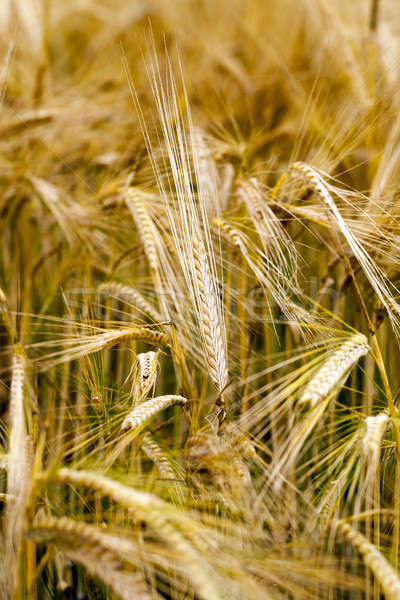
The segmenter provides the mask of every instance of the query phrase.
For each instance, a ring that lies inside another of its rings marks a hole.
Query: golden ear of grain
[[[231,422],[227,424],[222,433],[222,440],[229,445],[238,449],[241,455],[245,458],[252,460],[257,459],[257,453],[254,446],[252,442],[244,432],[239,428],[237,424]]]
[[[51,122],[58,114],[56,110],[42,109],[24,112],[15,119],[10,121],[5,125],[0,128],[0,136],[4,139],[7,137],[11,137],[25,131]]]
[[[145,327],[130,327],[123,330],[118,330],[107,332],[98,336],[95,342],[96,347],[100,350],[111,346],[125,339],[133,339],[137,341],[142,341],[153,344],[168,344],[168,338],[167,334],[149,329]]]
[[[171,466],[170,462],[161,449],[149,433],[145,433],[142,438],[141,447],[144,453],[153,461],[162,477],[168,479],[175,479],[175,474]]]
[[[398,574],[388,562],[379,550],[361,533],[355,530],[347,523],[340,522],[337,526],[338,531],[343,535],[362,556],[366,565],[370,568],[385,593],[385,597],[389,600],[400,600],[400,579]]]
[[[160,367],[158,358],[159,352],[150,351],[145,353],[141,353],[137,355],[133,366],[129,374],[128,379],[132,376],[131,393],[135,403],[144,401],[152,388],[154,388]]]
[[[145,512],[151,514],[152,512],[165,511],[166,518],[170,511],[170,505],[154,495],[147,492],[141,491],[120,483],[112,479],[92,471],[62,468],[51,475],[54,480],[75,485],[83,486],[92,490],[101,492],[106,495],[111,497],[118,503],[127,508]]]
[[[80,338],[73,338],[70,340],[64,340],[59,344],[64,346],[62,349],[51,354],[40,357],[36,360],[41,371],[50,367],[97,352],[104,350],[124,340],[130,339],[144,342],[155,345],[166,345],[168,342],[168,334],[151,329],[147,327],[128,327],[130,328],[110,330],[96,335],[84,336]]]
[[[123,572],[119,557],[136,566],[140,566],[140,549],[132,540],[110,533],[102,528],[65,517],[61,518],[49,516],[35,519],[33,524],[27,532],[27,537],[37,541],[54,544],[72,560],[86,567],[91,575],[99,578],[107,585],[121,598],[137,598],[141,600],[154,600],[155,596],[151,593],[145,580],[140,572],[130,573]],[[92,561],[86,562],[79,553],[83,551],[97,559],[98,569],[94,568]],[[107,571],[105,577],[103,570]]]
[[[132,304],[144,314],[149,317],[154,321],[161,321],[161,316],[157,309],[153,306],[136,290],[130,286],[115,282],[109,282],[99,285],[97,289],[99,293],[107,296],[111,296]]]
[[[16,338],[16,333],[14,325],[9,311],[7,299],[6,295],[0,287],[0,313],[2,317],[10,339],[13,344]]]
[[[381,413],[375,416],[370,416],[365,419],[365,428],[366,426],[365,434],[362,440],[362,447],[366,456],[371,458],[375,457],[379,454],[381,441],[389,421],[389,416],[385,413]]]
[[[153,271],[157,272],[159,265],[157,247],[155,240],[155,236],[154,225],[148,213],[145,196],[140,190],[133,188],[129,188],[126,194],[125,202],[132,215],[137,227],[150,266]]]
[[[209,368],[210,374],[219,391],[222,392],[227,383],[228,373],[224,339],[222,333],[223,329],[215,299],[215,291],[211,281],[211,276],[205,256],[205,249],[197,238],[193,238],[193,253],[194,269],[196,277],[195,287],[198,294],[199,313],[201,317],[201,326],[206,354],[207,361]]]
[[[7,467],[7,497],[5,527],[6,553],[7,572],[10,580],[10,586],[15,586],[19,577],[19,554],[21,550],[20,546],[24,519],[24,514],[29,488],[30,463],[24,403],[24,391],[26,364],[26,358],[22,349],[16,347],[13,355],[9,413],[10,425],[9,445]]]
[[[324,183],[323,179],[315,169],[305,163],[298,161],[291,165],[290,172],[297,173],[301,175],[305,180],[311,184],[313,190],[333,213],[337,212],[337,208],[328,189]]]
[[[396,335],[400,337],[400,323],[399,319],[400,307],[396,302],[394,294],[397,294],[397,290],[385,273],[375,261],[363,244],[352,231],[347,224],[334,200],[334,193],[345,199],[345,195],[327,181],[318,170],[303,162],[295,162],[281,178],[274,191],[279,189],[281,183],[287,176],[299,177],[304,181],[308,182],[309,186],[327,208],[329,218],[344,237],[354,256],[363,270],[370,284],[387,311]]]
[[[166,395],[153,398],[136,406],[128,415],[124,420],[121,427],[123,430],[130,429],[140,432],[147,424],[150,419],[160,412],[175,404],[187,404],[187,399],[181,396],[175,395]]]
[[[10,494],[18,496],[24,488],[25,473],[26,465],[26,429],[24,409],[24,384],[25,378],[26,358],[21,350],[16,349],[13,356],[9,414],[11,431],[10,432],[8,458],[8,474],[7,489]]]
[[[320,401],[324,399],[330,393],[346,374],[351,369],[361,356],[367,354],[370,349],[366,338],[362,333],[357,333],[351,337],[338,348],[332,352],[306,385],[299,398],[300,404],[310,403],[313,407]]]
[[[221,395],[226,385],[228,373],[227,369],[226,346],[223,312],[218,290],[214,249],[210,235],[209,216],[210,203],[215,202],[215,194],[209,195],[211,188],[215,190],[215,183],[202,173],[202,143],[193,125],[187,100],[186,90],[182,87],[184,106],[178,98],[177,86],[170,63],[164,83],[156,58],[148,64],[149,82],[151,86],[164,139],[162,163],[158,158],[152,147],[140,108],[136,94],[133,95],[139,114],[143,132],[152,165],[164,205],[179,261],[195,315],[202,343],[203,354],[211,377]],[[174,298],[176,291],[170,287],[169,291]]]
[[[247,250],[237,230],[224,220],[220,218],[215,218],[212,220],[212,224],[220,229],[225,237],[229,239],[235,247],[236,246],[243,254],[247,254]]]
[[[141,519],[145,520],[158,535],[167,543],[177,560],[177,568],[186,575],[197,594],[203,600],[223,600],[215,580],[213,573],[199,552],[187,538],[188,534],[196,538],[201,530],[199,523],[154,495],[146,492],[139,491],[96,473],[63,468],[57,471],[53,476],[55,480],[74,485],[82,485],[92,490],[101,492],[127,508],[134,509]],[[185,535],[180,532],[185,530]]]
[[[153,600],[154,596],[147,588],[141,573],[128,573],[123,570],[121,563],[118,562],[111,553],[98,546],[89,544],[82,542],[77,546],[65,546],[61,543],[56,541],[55,544],[68,559],[83,566],[90,575],[103,581],[106,586],[109,587],[116,596],[122,600],[132,600],[132,598],[139,600]]]
[[[145,353],[141,353],[137,355],[138,373],[138,384],[142,396],[146,396],[149,391],[155,384],[159,369],[158,352],[150,351]]]
[[[239,182],[238,194],[243,200],[261,241],[266,256],[270,258],[271,262],[279,267],[278,271],[285,286],[290,285],[290,280],[295,284],[297,268],[297,257],[294,244],[269,205],[263,198],[262,189],[256,178],[252,178],[248,180],[241,178]]]

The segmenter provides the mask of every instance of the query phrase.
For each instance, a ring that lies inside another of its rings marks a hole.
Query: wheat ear
[[[151,351],[144,353],[137,354],[137,372],[138,386],[142,397],[146,396],[149,391],[154,385],[156,381],[159,369],[158,352]]]
[[[221,218],[215,218],[212,220],[212,224],[220,229],[224,235],[224,237],[228,238],[234,246],[238,248],[245,255],[247,254],[247,250],[244,243],[240,236],[238,231],[232,226]]]
[[[59,542],[55,542],[55,544],[69,560],[82,565],[90,575],[101,580],[108,587],[122,600],[131,600],[134,598],[138,600],[153,600],[154,596],[144,587],[145,584],[141,573],[132,574],[123,571],[120,564],[111,553],[96,545],[91,545],[83,542],[77,547],[70,547]]]
[[[394,328],[395,333],[399,336],[400,324],[398,316],[400,309],[393,296],[391,289],[397,292],[385,274],[362,245],[353,234],[347,225],[334,201],[331,191],[335,191],[333,187],[325,181],[319,172],[309,165],[302,162],[295,162],[290,168],[282,177],[280,181],[285,177],[289,175],[298,175],[302,179],[309,183],[313,191],[322,201],[328,209],[329,215],[335,222],[340,231],[344,237],[354,256],[359,263],[374,290],[387,311],[390,319]],[[279,188],[279,181],[276,188]]]
[[[37,540],[54,540],[64,538],[77,542],[82,541],[86,541],[86,543],[104,547],[119,556],[120,555],[125,559],[128,555],[130,559],[139,553],[139,548],[132,540],[124,538],[119,535],[111,533],[101,527],[66,517],[57,518],[52,516],[46,515],[45,517],[41,516],[36,516],[31,526],[26,534],[29,538],[33,538]]]
[[[140,293],[130,286],[115,282],[108,282],[100,285],[97,289],[99,293],[117,298],[131,303],[144,314],[149,317],[154,321],[162,321],[161,316],[157,309],[148,302]]]
[[[135,222],[148,260],[151,268],[156,272],[158,271],[159,264],[154,232],[154,225],[148,213],[146,202],[144,194],[140,190],[133,188],[129,188],[127,192],[125,201],[132,215]]]
[[[24,513],[27,498],[29,482],[29,459],[28,444],[24,406],[24,390],[26,363],[26,358],[23,350],[17,347],[14,351],[12,366],[9,415],[10,419],[10,431],[7,467],[7,499],[5,524],[6,524],[5,536],[7,552],[6,561],[8,565],[8,573],[12,581],[12,585],[18,584],[18,577],[20,544]]]
[[[142,440],[141,447],[144,453],[153,461],[162,477],[168,479],[175,479],[175,474],[171,466],[170,462],[161,449],[149,433],[144,433]]]
[[[164,87],[156,62],[149,64],[149,76],[165,141],[166,155],[163,159],[163,167],[158,165],[142,119],[142,126],[150,157],[162,198],[166,207],[169,224],[186,283],[195,312],[197,324],[200,331],[204,354],[210,375],[221,395],[226,385],[228,375],[226,355],[226,345],[222,307],[218,294],[215,258],[209,228],[208,207],[213,198],[208,196],[209,188],[200,172],[200,158],[198,154],[199,145],[190,115],[186,94],[184,89],[185,106],[183,111],[179,107],[177,87],[170,64],[167,76],[167,85]],[[160,174],[168,163],[168,174],[165,180]],[[177,196],[171,205],[171,193]]]
[[[216,385],[219,392],[222,392],[227,382],[228,374],[224,339],[222,333],[222,326],[214,295],[215,291],[212,285],[212,280],[205,255],[205,250],[202,244],[195,237],[193,240],[193,253],[194,269],[196,277],[195,284],[196,291],[198,292],[198,302],[200,317],[200,322],[208,365],[211,377]]]
[[[137,341],[142,341],[153,344],[168,344],[168,338],[167,334],[149,329],[144,327],[141,328],[133,327],[121,330],[114,330],[95,336],[94,344],[96,349],[101,350],[109,347],[125,339],[133,339]]]
[[[369,347],[366,337],[360,333],[353,335],[330,355],[323,364],[312,377],[305,387],[299,398],[299,403],[309,403],[314,406],[328,395],[357,361],[362,356],[368,353]]]
[[[33,524],[26,534],[28,538],[32,538],[39,542],[54,543],[67,554],[73,552],[76,562],[86,565],[76,557],[82,546],[95,554],[103,565],[107,560],[107,576],[113,571],[118,571],[112,579],[103,577],[103,572],[87,569],[94,575],[101,579],[122,598],[127,596],[121,595],[120,584],[125,584],[122,593],[131,594],[130,598],[141,600],[154,600],[155,596],[149,592],[147,584],[141,573],[137,571],[133,574],[127,574],[121,573],[121,564],[115,559],[120,557],[124,560],[136,566],[140,565],[140,548],[131,540],[109,532],[99,527],[65,517],[59,518],[49,516],[45,518],[35,519]],[[122,578],[117,576],[122,574]]]
[[[8,476],[7,487],[8,493],[18,496],[24,488],[24,474],[26,466],[26,429],[24,409],[24,386],[26,363],[26,359],[22,350],[15,349],[12,364],[12,371],[10,395],[10,405],[9,412],[11,429],[9,441],[8,462]]]
[[[302,162],[298,161],[291,165],[290,172],[299,174],[304,180],[312,185],[312,189],[323,202],[330,210],[334,215],[337,211],[337,207],[321,175],[313,167]]]
[[[16,333],[15,329],[10,313],[8,306],[7,298],[5,294],[0,287],[0,313],[2,317],[8,334],[12,343],[16,340]]]
[[[160,412],[175,404],[187,404],[187,399],[181,396],[175,395],[166,395],[153,398],[136,406],[127,416],[124,420],[121,427],[123,430],[128,429],[136,430],[138,432],[142,430],[147,424],[150,419]]]
[[[362,441],[362,447],[366,456],[373,459],[379,454],[381,442],[389,421],[389,416],[385,413],[381,413],[375,416],[370,416],[365,419],[365,428],[366,426],[365,434]]]
[[[340,522],[337,526],[338,531],[343,535],[362,556],[365,563],[373,573],[384,591],[385,595],[388,600],[400,600],[400,580],[397,573],[377,548],[362,534],[354,529],[347,523]]]
[[[239,182],[239,187],[238,191],[240,196],[244,201],[248,212],[253,222],[262,243],[265,254],[270,257],[271,261],[275,264],[279,266],[279,271],[283,278],[293,278],[297,269],[297,258],[294,244],[283,228],[279,220],[272,210],[264,200],[262,194],[262,189],[257,179],[253,178],[249,180],[241,179]]]
[[[72,338],[61,342],[64,348],[48,355],[37,359],[40,369],[44,370],[50,367],[97,352],[104,350],[124,340],[129,339],[140,341],[155,345],[165,345],[169,342],[167,334],[144,327],[128,327],[130,328],[110,330],[96,335],[84,336],[80,338]],[[43,345],[39,342],[38,346]]]
[[[134,489],[101,475],[87,471],[80,471],[64,468],[53,474],[56,480],[74,485],[82,485],[94,491],[98,491],[112,498],[126,508],[135,510],[139,517],[148,523],[155,532],[166,542],[176,555],[180,563],[177,567],[186,574],[200,598],[204,600],[221,600],[221,596],[216,585],[213,580],[213,575],[202,556],[180,531],[184,530],[186,535],[199,530],[199,525],[184,514],[152,494]],[[173,521],[176,526],[172,525],[169,520]]]

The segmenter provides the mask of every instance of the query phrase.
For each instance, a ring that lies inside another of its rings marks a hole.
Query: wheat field
[[[0,1],[0,600],[400,600],[400,3],[394,0],[11,0]]]

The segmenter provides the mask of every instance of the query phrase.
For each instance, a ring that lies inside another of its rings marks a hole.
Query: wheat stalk
[[[144,428],[150,419],[160,412],[175,404],[187,404],[187,399],[181,396],[175,395],[166,395],[153,398],[136,406],[128,415],[124,420],[121,427],[123,430],[127,429],[131,429],[138,432]]]
[[[358,360],[360,357],[365,355],[370,350],[366,337],[360,333],[353,335],[329,355],[321,366],[306,385],[299,397],[299,403],[310,403],[313,407],[320,401],[324,399],[335,387]]]

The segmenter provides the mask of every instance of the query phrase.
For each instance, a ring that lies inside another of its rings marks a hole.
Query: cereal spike
[[[212,378],[217,387],[218,391],[222,392],[227,382],[228,374],[225,350],[225,345],[222,333],[222,326],[214,295],[215,293],[207,262],[204,257],[205,251],[198,239],[193,238],[193,252],[194,270],[196,277],[196,289],[198,297],[199,312],[201,316],[201,327],[205,348],[208,367]]]
[[[174,479],[175,475],[170,463],[168,459],[149,433],[145,433],[143,436],[141,447],[144,453],[153,461],[157,468],[161,476],[167,479]]]
[[[362,556],[365,563],[373,573],[384,591],[385,597],[389,600],[400,600],[400,580],[397,573],[377,548],[361,533],[353,529],[349,524],[342,522],[338,524],[338,530],[352,545]]]
[[[149,420],[155,416],[158,413],[175,404],[187,404],[187,399],[181,396],[175,395],[166,395],[153,398],[135,407],[124,420],[121,426],[123,430],[127,429],[138,430],[138,432],[144,428]]]
[[[299,399],[299,403],[309,403],[314,406],[329,394],[358,360],[362,356],[368,353],[369,349],[366,337],[362,333],[357,333],[351,337],[328,356],[323,364],[312,377],[305,387]]]
[[[126,197],[126,203],[135,221],[148,260],[151,267],[156,273],[159,265],[157,247],[155,239],[154,225],[149,215],[145,195],[140,190],[133,188],[129,188]]]
[[[138,383],[141,394],[145,396],[155,383],[159,369],[158,352],[151,351],[144,353],[137,354],[138,374]]]
[[[130,286],[115,282],[108,282],[100,285],[97,289],[99,293],[117,298],[123,301],[132,303],[136,308],[155,321],[161,321],[161,316],[157,309],[153,306],[136,290]]]
[[[382,412],[375,416],[370,416],[365,419],[366,430],[362,442],[362,447],[365,455],[373,457],[377,456],[379,452],[381,440],[385,432],[390,417],[385,413]]]

